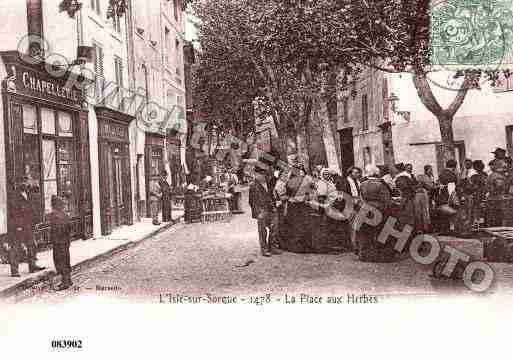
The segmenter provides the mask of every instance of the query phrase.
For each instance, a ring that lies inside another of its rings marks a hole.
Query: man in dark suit
[[[161,175],[159,179],[159,184],[162,194],[162,222],[172,222],[172,202],[171,188],[167,180],[168,175],[166,170],[162,170]]]
[[[446,162],[446,168],[440,173],[439,177],[440,189],[436,200],[438,208],[443,208],[442,206],[450,205],[450,201],[451,193],[455,191],[456,186],[458,183],[458,176],[456,171],[457,163],[455,160],[451,159]],[[439,210],[436,222],[438,231],[442,233],[452,234],[452,227],[454,227],[453,215],[443,212]]]
[[[20,277],[19,272],[19,256],[22,251],[22,244],[24,244],[27,250],[27,259],[30,273],[32,273],[45,269],[36,265],[36,252],[37,254],[36,243],[33,234],[34,225],[36,221],[36,217],[33,206],[28,178],[24,177],[16,179],[15,192],[12,199],[11,209],[12,227],[9,232],[9,260],[11,268],[11,277]]]
[[[272,193],[272,188],[268,180],[268,171],[256,166],[254,172],[254,181],[251,183],[249,191],[249,204],[251,208],[252,218],[256,219],[258,224],[258,233],[262,256],[269,257],[273,254],[271,253],[280,254],[279,250],[273,246],[272,242],[273,234],[272,234],[274,218],[274,201]]]

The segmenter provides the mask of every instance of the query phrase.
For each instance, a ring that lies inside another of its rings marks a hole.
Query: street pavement
[[[49,303],[73,300],[85,296],[91,297],[100,296],[135,302],[159,302],[161,294],[196,296],[212,295],[216,296],[266,294],[279,295],[304,293],[309,294],[343,296],[349,294],[381,295],[385,297],[467,295],[476,295],[464,287],[460,282],[451,280],[436,280],[431,277],[431,267],[422,266],[408,259],[397,263],[360,263],[354,254],[330,255],[302,254],[285,253],[267,258],[259,255],[256,223],[251,217],[246,204],[245,214],[235,216],[228,222],[221,222],[201,224],[179,224],[164,232],[143,241],[135,247],[92,264],[73,274],[74,289],[66,292],[55,292],[52,287],[55,283],[43,285],[18,295],[16,302],[33,303]],[[497,281],[490,293],[511,292],[512,264],[494,265]],[[242,201],[247,203],[247,192]]]

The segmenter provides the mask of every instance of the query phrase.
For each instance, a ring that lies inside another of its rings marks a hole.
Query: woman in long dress
[[[303,166],[297,165],[292,171],[286,186],[286,194],[288,198],[287,210],[287,214],[285,218],[284,225],[286,227],[287,237],[284,241],[284,249],[291,252],[302,253],[307,253],[312,251],[311,241],[310,214],[311,209],[305,202],[311,192],[304,186],[308,186],[305,180],[306,172]]]
[[[340,224],[338,218],[333,218],[329,216],[331,206],[335,204],[336,192],[336,187],[334,181],[335,171],[323,168],[319,179],[315,184],[316,199],[317,203],[311,207],[316,208],[318,205],[318,212],[310,214],[312,221],[312,246],[314,251],[318,253],[339,253],[348,249],[341,244],[340,232],[339,229]]]

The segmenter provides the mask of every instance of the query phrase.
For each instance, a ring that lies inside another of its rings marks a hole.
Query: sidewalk
[[[158,226],[153,225],[151,218],[144,218],[139,222],[131,226],[124,226],[114,231],[111,235],[85,241],[80,240],[72,242],[70,249],[71,259],[71,263],[73,270],[92,261],[100,258],[128,248],[144,240],[168,229],[178,222],[183,216],[183,211],[173,210],[172,214],[174,222],[164,223]],[[9,297],[18,291],[31,287],[40,282],[49,280],[56,276],[52,254],[52,250],[42,252],[38,253],[38,259],[37,264],[47,268],[44,270],[36,273],[30,274],[26,263],[20,264],[20,278],[14,278],[10,276],[10,268],[8,264],[0,264],[0,299]]]

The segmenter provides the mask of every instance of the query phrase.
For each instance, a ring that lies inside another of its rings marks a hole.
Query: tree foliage
[[[439,105],[431,90],[428,75],[434,68],[433,58],[431,17],[434,11],[429,0],[259,0],[192,0],[192,9],[201,21],[199,36],[201,47],[199,78],[204,93],[203,107],[220,119],[222,114],[233,112],[237,102],[248,104],[251,97],[260,94],[266,98],[274,112],[275,125],[282,136],[291,128],[300,131],[315,112],[325,121],[322,110],[335,94],[337,86],[344,87],[357,80],[364,67],[371,67],[388,72],[409,72],[413,74],[415,87],[422,102],[443,124],[441,132],[451,129],[452,118],[463,102],[469,89],[474,88],[483,75],[496,82],[497,71],[480,72],[473,69],[463,69],[459,74],[462,80],[453,103],[445,110]],[[446,143],[448,157],[452,151],[452,137],[442,134],[442,142]],[[469,9],[478,13],[488,9]],[[501,23],[502,29],[510,25]],[[451,0],[452,7],[458,1]],[[443,22],[435,26],[446,26]]]

